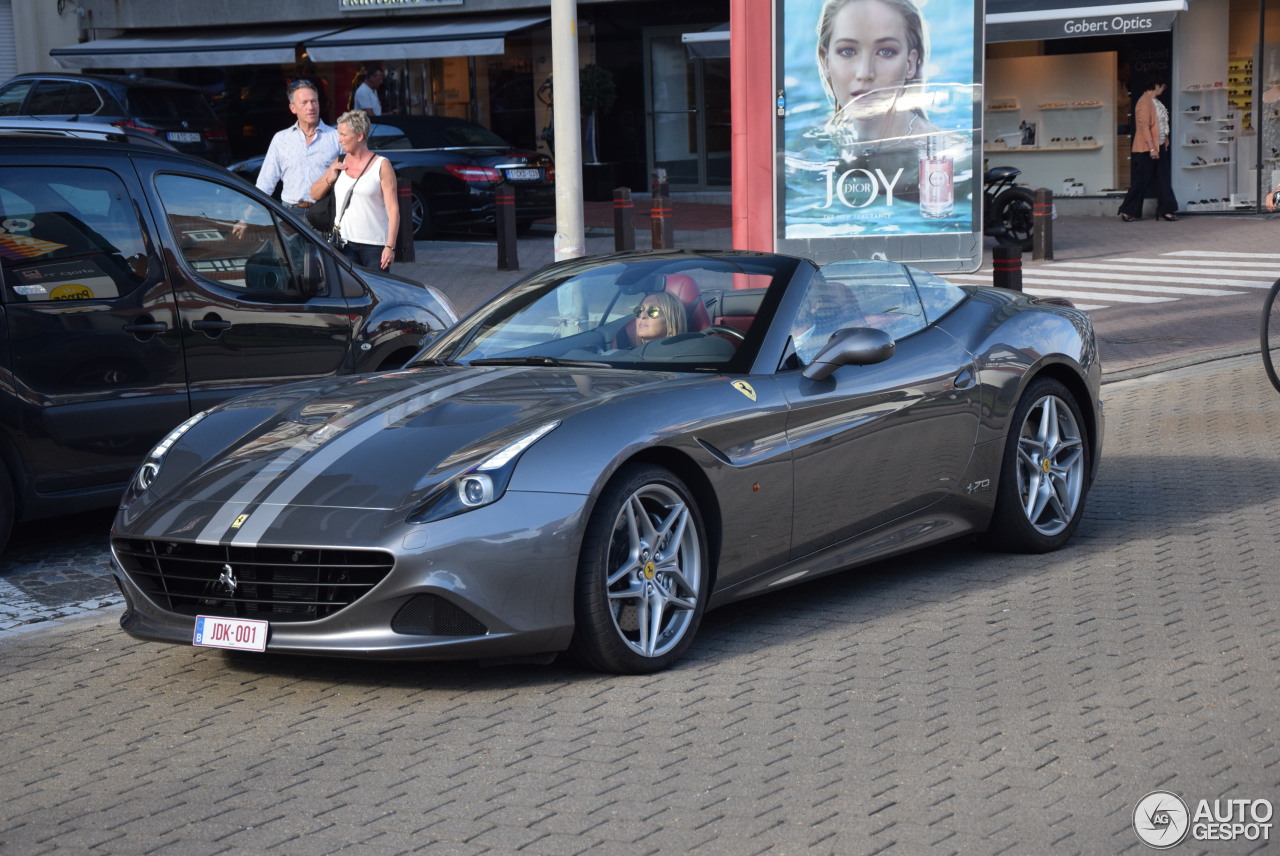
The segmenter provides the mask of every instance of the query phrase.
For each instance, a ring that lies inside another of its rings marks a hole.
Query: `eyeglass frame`
[[[646,317],[653,319],[664,317],[662,307],[655,305],[651,305],[647,307],[639,305],[633,308],[631,315],[636,318]]]
[[[289,82],[286,92],[289,97],[300,88],[309,88],[318,93],[319,89],[313,82],[308,79],[299,79]]]

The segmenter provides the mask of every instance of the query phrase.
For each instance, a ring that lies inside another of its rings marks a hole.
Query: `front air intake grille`
[[[327,617],[356,601],[388,575],[395,559],[387,552],[366,550],[241,547],[139,539],[113,539],[113,547],[120,564],[131,580],[159,605],[178,614],[266,619],[276,622],[301,622]]]
[[[481,622],[453,603],[437,595],[416,595],[397,611],[391,626],[394,632],[410,635],[449,636],[478,636],[487,634],[487,629]]]

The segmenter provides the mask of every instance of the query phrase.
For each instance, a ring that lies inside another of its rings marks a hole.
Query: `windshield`
[[[797,259],[730,254],[719,256],[683,253],[659,256],[638,256],[556,265],[513,287],[425,352],[420,360],[443,360],[475,365],[510,363],[553,365],[586,364],[601,366],[661,368],[682,371],[736,371],[749,364],[760,344],[775,297],[770,299],[769,286],[790,281]]]

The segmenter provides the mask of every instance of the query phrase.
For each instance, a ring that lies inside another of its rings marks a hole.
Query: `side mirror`
[[[895,342],[887,332],[874,328],[850,328],[840,330],[833,334],[827,345],[817,354],[812,363],[801,372],[805,378],[817,381],[824,380],[834,372],[836,368],[846,365],[872,365],[889,359],[895,352]]]

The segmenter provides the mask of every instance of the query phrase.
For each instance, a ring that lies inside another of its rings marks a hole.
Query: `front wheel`
[[[1043,553],[1058,549],[1070,539],[1082,517],[1089,480],[1089,453],[1081,412],[1073,394],[1059,381],[1040,377],[1027,388],[1014,413],[1007,438],[993,517],[986,539],[991,547],[1012,552]]]
[[[708,594],[707,545],[700,514],[684,483],[668,470],[654,466],[637,466],[622,471],[604,490],[589,519],[579,563],[575,593],[575,628],[569,651],[583,664],[596,670],[624,674],[643,674],[659,671],[673,664],[691,643],[701,619]]]
[[[995,240],[1002,245],[1020,248],[1023,252],[1033,250],[1034,198],[1033,192],[1021,187],[1011,187],[997,196],[991,216],[1000,227]]]

